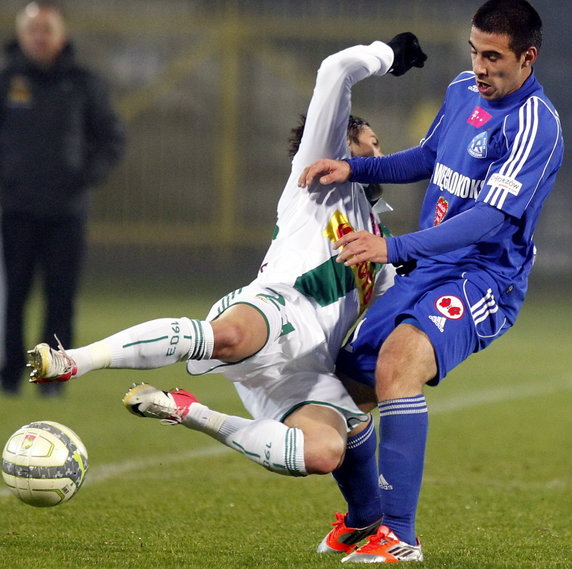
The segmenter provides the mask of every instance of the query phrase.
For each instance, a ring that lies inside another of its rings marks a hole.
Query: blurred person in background
[[[6,46],[5,66],[0,72],[0,195],[3,247],[7,286],[5,360],[2,372],[2,388],[5,394],[18,394],[22,375],[26,362],[23,340],[25,307],[36,273],[41,272],[46,303],[46,316],[42,337],[55,343],[54,333],[64,345],[72,342],[74,307],[85,247],[90,188],[102,183],[121,157],[124,149],[124,127],[112,107],[107,87],[101,78],[75,61],[73,45],[69,38],[63,13],[57,3],[40,1],[27,4],[16,16],[16,38]],[[58,394],[58,387],[49,386],[45,394]]]

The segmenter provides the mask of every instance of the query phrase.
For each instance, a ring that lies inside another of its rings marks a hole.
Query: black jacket
[[[89,200],[88,189],[102,182],[123,154],[125,138],[123,125],[112,108],[108,90],[101,78],[75,62],[72,45],[68,44],[54,65],[47,72],[37,67],[26,59],[15,41],[6,46],[6,64],[0,72],[0,205],[4,213],[22,212],[42,217],[87,214]]]

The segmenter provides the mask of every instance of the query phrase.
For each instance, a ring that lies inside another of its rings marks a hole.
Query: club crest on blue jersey
[[[437,202],[434,221],[433,224],[435,226],[439,225],[445,217],[448,211],[449,205],[448,201],[441,196]]]
[[[468,153],[473,157],[482,159],[487,157],[487,150],[488,134],[486,130],[473,138],[469,145],[467,149]]]

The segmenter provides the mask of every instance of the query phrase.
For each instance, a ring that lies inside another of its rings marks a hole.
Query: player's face
[[[368,125],[363,125],[360,129],[357,143],[350,139],[349,144],[350,150],[353,157],[363,157],[382,156],[381,146],[379,139],[373,130]]]
[[[34,4],[30,4],[18,20],[17,31],[18,40],[22,50],[29,59],[38,65],[44,67],[49,67],[62,51],[67,39],[64,22],[59,12],[52,9],[39,7]]]
[[[480,95],[487,100],[498,100],[519,89],[532,72],[532,64],[536,61],[537,51],[536,47],[531,47],[518,57],[509,47],[509,36],[502,34],[495,34],[487,33],[473,27],[471,31],[469,43],[471,47],[471,56],[473,70],[476,76],[476,82]]]

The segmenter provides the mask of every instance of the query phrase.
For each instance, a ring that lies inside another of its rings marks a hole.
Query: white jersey
[[[300,147],[293,160],[291,173],[278,205],[278,218],[274,237],[256,278],[250,285],[225,297],[213,306],[207,318],[211,321],[235,302],[250,304],[262,312],[272,311],[267,320],[277,317],[279,324],[261,351],[239,363],[227,364],[218,360],[188,360],[187,369],[191,375],[213,372],[221,373],[234,382],[245,406],[254,418],[267,417],[281,420],[298,406],[309,403],[326,405],[336,409],[348,420],[348,425],[365,418],[334,374],[335,359],[345,337],[367,305],[393,284],[394,270],[390,265],[379,266],[369,262],[350,268],[336,262],[338,252],[332,245],[345,233],[362,230],[379,233],[379,225],[361,185],[352,183],[301,188],[297,184],[298,178],[304,168],[319,158],[349,158],[347,130],[350,111],[352,86],[366,77],[385,74],[393,61],[393,51],[381,41],[367,46],[354,46],[326,58],[319,69],[315,89],[308,111]]]
[[[361,184],[345,183],[326,187],[315,184],[307,188],[298,188],[297,181],[303,169],[320,158],[344,159],[350,156],[348,144],[347,128],[351,105],[351,87],[359,81],[372,75],[385,75],[393,61],[393,52],[390,47],[379,41],[367,46],[354,46],[326,58],[318,71],[315,89],[309,107],[300,148],[293,160],[291,173],[278,205],[278,216],[274,239],[263,261],[256,281],[259,285],[286,284],[292,286],[312,302],[319,322],[327,337],[330,348],[334,353],[340,346],[346,333],[375,294],[376,275],[380,267],[368,262],[350,268],[335,262],[338,252],[332,245],[346,232],[364,230],[379,234],[378,226]],[[379,285],[386,286],[385,275],[380,275]],[[384,267],[383,271],[392,272],[392,268]]]

